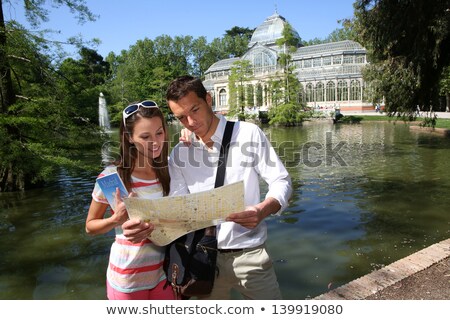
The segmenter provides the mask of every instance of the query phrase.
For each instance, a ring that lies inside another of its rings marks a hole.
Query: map
[[[130,218],[137,218],[153,224],[155,228],[149,238],[154,243],[160,246],[166,245],[178,238],[190,232],[224,222],[226,217],[231,213],[244,211],[245,207],[244,200],[244,186],[243,181],[234,183],[207,191],[179,196],[164,197],[156,199],[125,198],[124,201]]]

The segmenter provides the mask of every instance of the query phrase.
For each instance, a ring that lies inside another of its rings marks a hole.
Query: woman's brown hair
[[[159,108],[148,108],[140,107],[137,112],[128,117],[125,121],[126,125],[121,120],[120,131],[120,159],[116,162],[117,170],[128,191],[131,192],[131,186],[132,182],[131,175],[135,168],[137,156],[137,148],[130,141],[130,137],[132,136],[135,124],[140,118],[148,118],[159,117],[161,120],[165,137],[161,154],[157,158],[151,159],[151,164],[155,171],[157,177],[162,186],[164,196],[169,195],[170,185],[170,179],[168,167],[168,154],[169,150],[167,126],[163,114]]]

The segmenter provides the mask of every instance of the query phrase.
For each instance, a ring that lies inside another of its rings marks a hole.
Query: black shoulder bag
[[[201,297],[209,295],[211,293],[216,275],[218,271],[216,266],[217,252],[217,247],[216,228],[215,226],[195,231],[181,237],[166,246],[166,253],[163,267],[167,277],[167,281],[172,287],[177,299],[188,299],[191,297]],[[228,152],[234,125],[234,122],[227,121],[223,137],[219,158],[215,184],[215,188],[222,186],[224,182]]]

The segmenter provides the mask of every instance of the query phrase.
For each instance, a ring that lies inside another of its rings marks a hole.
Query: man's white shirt
[[[243,122],[235,122],[227,159],[224,185],[244,180],[245,197],[245,206],[255,205],[261,202],[260,189],[260,178],[268,184],[268,191],[265,198],[271,197],[276,199],[282,207],[277,214],[281,213],[287,206],[292,192],[291,180],[289,174],[265,135],[259,127],[254,124]],[[170,188],[170,195],[180,195],[210,190],[214,188],[221,143],[226,123],[225,117],[218,115],[219,123],[211,139],[214,143],[212,148],[208,148],[204,143],[194,137],[191,144],[187,146],[183,143],[176,144],[169,157],[169,170],[171,179]],[[249,229],[233,222],[224,222],[217,226],[218,248],[223,249],[252,248],[263,244],[267,237],[267,226],[263,220],[255,229]]]

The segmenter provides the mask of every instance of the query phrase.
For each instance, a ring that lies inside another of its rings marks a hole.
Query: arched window
[[[318,82],[316,85],[316,100],[317,102],[321,102],[324,101],[324,86],[322,82]]]
[[[346,82],[341,80],[339,81],[338,82],[337,99],[339,101],[344,101],[348,100],[348,87]]]
[[[308,83],[306,86],[306,102],[312,102],[313,100],[313,87],[311,83]]]
[[[361,85],[359,80],[353,80],[351,81],[350,90],[350,100],[361,100]]]
[[[329,81],[326,86],[326,101],[334,101],[336,100],[335,93],[335,85],[333,81]]]
[[[263,49],[257,49],[252,51],[247,55],[242,58],[248,60],[252,63],[254,74],[258,74],[275,70],[276,64],[276,59],[275,55],[271,52]]]
[[[219,92],[219,105],[222,106],[226,106],[227,104],[227,94],[225,89],[221,89]]]

